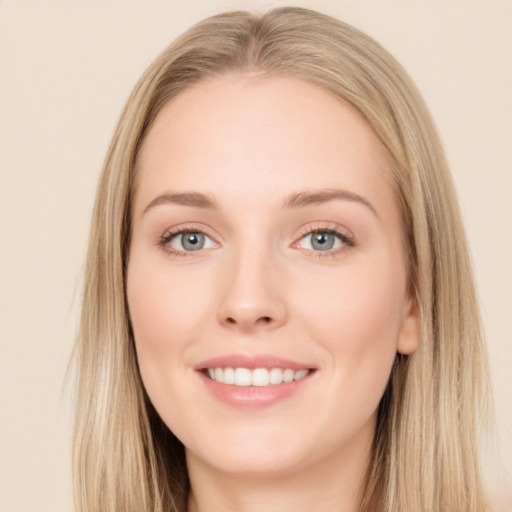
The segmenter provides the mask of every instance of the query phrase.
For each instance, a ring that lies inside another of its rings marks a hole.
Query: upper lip
[[[265,354],[252,355],[240,354],[229,354],[202,361],[192,367],[198,371],[210,368],[223,368],[227,367],[252,369],[261,368],[275,368],[299,370],[302,369],[314,369],[311,365],[274,356]]]

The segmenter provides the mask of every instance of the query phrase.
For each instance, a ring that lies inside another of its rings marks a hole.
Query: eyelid
[[[184,224],[166,230],[159,238],[157,242],[157,245],[163,248],[170,254],[178,256],[197,256],[203,252],[217,247],[220,245],[212,235],[207,231],[210,231],[202,226],[194,224]],[[174,238],[187,233],[199,233],[204,235],[210,239],[214,243],[214,247],[198,249],[197,251],[189,251],[181,250],[171,246],[170,243]]]
[[[293,248],[301,249],[317,257],[328,256],[333,256],[345,251],[355,246],[354,236],[348,229],[336,224],[328,222],[320,222],[311,224],[301,227],[298,235],[292,245]],[[326,232],[331,233],[338,237],[342,241],[342,246],[335,249],[330,249],[322,251],[304,248],[300,246],[300,241],[307,236],[319,232]]]
[[[354,236],[349,230],[337,224],[330,222],[319,222],[308,224],[300,228],[299,232],[291,245],[292,248],[301,249],[306,252],[317,257],[328,256],[334,256],[355,246]],[[184,224],[166,230],[158,239],[157,245],[162,247],[170,254],[181,256],[197,256],[207,250],[219,247],[220,243],[215,240],[219,237],[212,236],[209,232],[211,230],[203,226],[195,224]],[[300,241],[305,237],[316,232],[326,232],[331,233],[338,237],[342,242],[342,246],[334,249],[329,249],[322,251],[300,247]],[[200,233],[205,235],[214,243],[214,247],[204,248],[193,251],[180,250],[170,246],[169,242],[175,237],[188,233]]]

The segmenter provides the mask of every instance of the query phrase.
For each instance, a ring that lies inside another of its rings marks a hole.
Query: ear
[[[399,333],[397,347],[397,352],[401,354],[408,355],[412,354],[418,349],[420,340],[420,326],[421,324],[419,307],[415,292],[411,290],[408,300],[405,304],[404,311]]]

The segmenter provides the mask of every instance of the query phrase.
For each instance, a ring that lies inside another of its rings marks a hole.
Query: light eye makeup
[[[167,231],[158,241],[158,245],[165,249],[170,254],[180,256],[192,256],[200,251],[215,248],[219,245],[198,226],[187,226]]]
[[[330,224],[322,224],[314,226],[307,226],[302,229],[300,238],[291,247],[306,250],[308,253],[317,257],[328,256],[335,256],[355,246],[353,235],[337,226]]]
[[[332,224],[323,223],[301,228],[300,237],[290,246],[295,249],[302,249],[309,255],[313,255],[317,257],[335,256],[355,246],[353,235],[337,226]],[[180,256],[193,256],[205,250],[213,249],[219,246],[200,226],[188,225],[166,231],[158,240],[158,245],[171,255]]]

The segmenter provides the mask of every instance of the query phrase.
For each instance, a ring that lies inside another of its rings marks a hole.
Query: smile
[[[310,373],[310,369],[300,369],[296,370],[289,368],[285,369],[279,368],[256,368],[252,369],[241,367],[232,368],[228,367],[224,368],[220,367],[206,369],[206,373],[210,379],[219,383],[235,386],[244,387],[254,386],[255,387],[263,387],[288,383],[302,379]]]
[[[259,409],[279,403],[301,392],[310,388],[318,369],[316,365],[312,365],[308,362],[286,359],[266,354],[238,354],[234,353],[212,358],[197,363],[193,368],[208,391],[218,400],[234,407],[239,407],[247,409]]]

